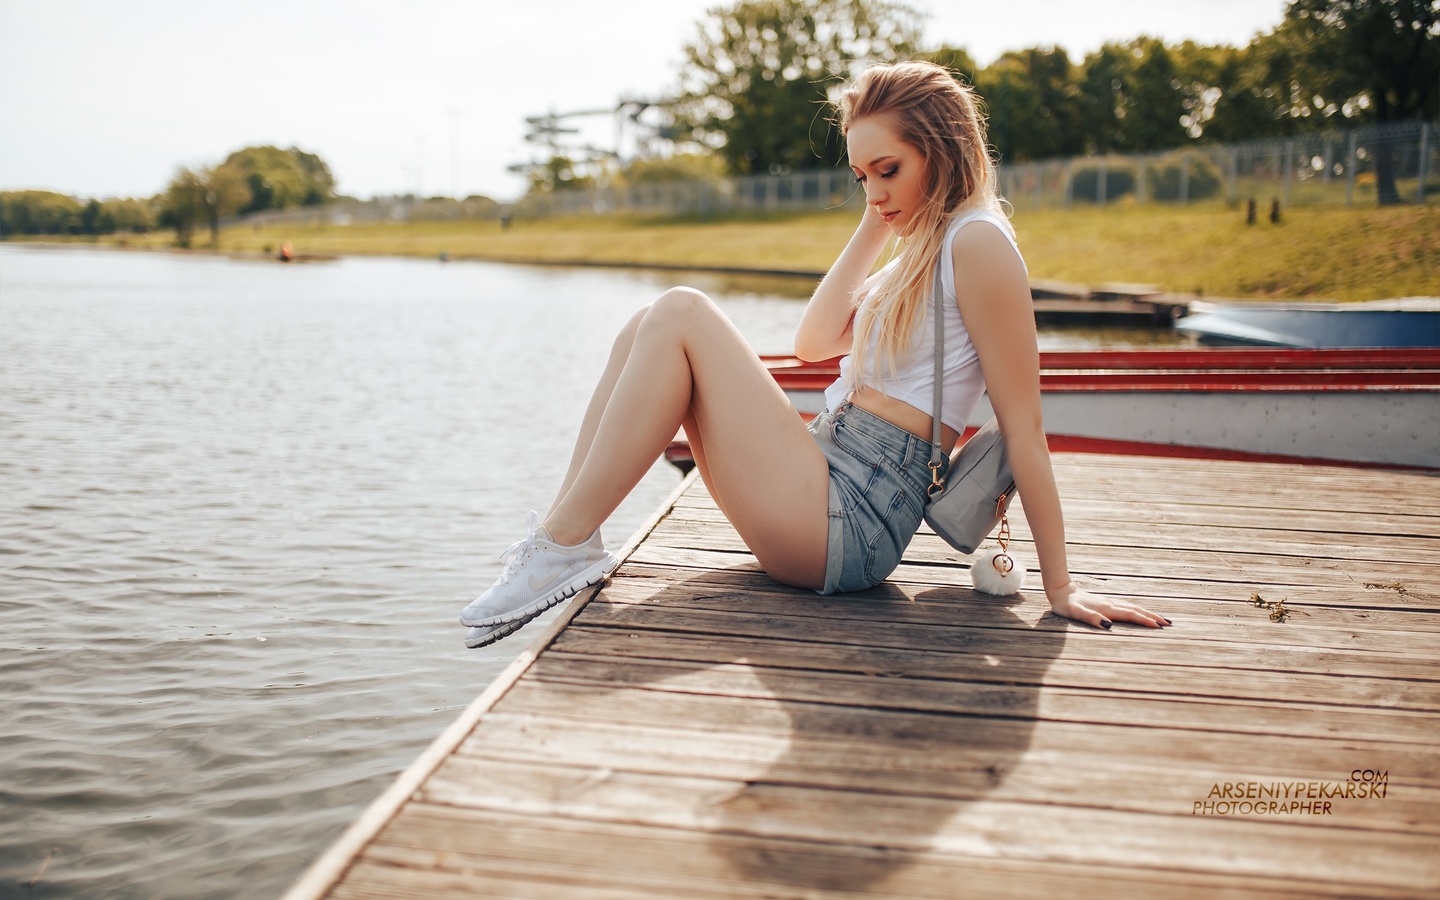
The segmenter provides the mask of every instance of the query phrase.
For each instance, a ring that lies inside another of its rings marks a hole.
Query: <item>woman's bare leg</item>
[[[703,475],[725,513],[770,576],[789,583],[818,588],[823,583],[827,541],[828,469],[824,457],[781,390],[735,328],[705,295],[686,289],[675,289],[662,296],[641,316],[626,358],[594,425],[586,453],[543,524],[558,543],[578,543],[590,535],[639,481],[682,424],[702,448]],[[603,393],[597,389],[593,408]]]
[[[646,306],[633,315],[616,337],[606,366],[594,390],[582,422],[567,472],[551,507],[558,505],[568,492],[588,454],[602,415],[628,358],[640,322],[651,307]]]

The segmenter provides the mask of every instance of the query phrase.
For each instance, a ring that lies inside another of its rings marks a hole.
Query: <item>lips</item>
[[[889,212],[881,212],[882,218],[887,224],[894,220],[899,214],[899,211],[891,211]]]

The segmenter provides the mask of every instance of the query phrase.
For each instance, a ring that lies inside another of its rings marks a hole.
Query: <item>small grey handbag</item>
[[[927,503],[924,519],[936,533],[957,550],[970,555],[989,536],[997,524],[1001,524],[1000,543],[1002,551],[1008,549],[1009,530],[1006,512],[1015,492],[1015,484],[998,421],[993,417],[947,459],[942,454],[941,410],[942,406],[944,334],[943,295],[939,261],[937,260],[934,294],[935,347],[935,374],[930,468],[933,480],[927,491]],[[997,559],[997,569],[1004,565]]]

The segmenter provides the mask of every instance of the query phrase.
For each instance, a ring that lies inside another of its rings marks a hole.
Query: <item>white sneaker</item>
[[[463,610],[459,618],[463,625],[474,627],[501,625],[534,615],[562,601],[585,587],[601,581],[617,567],[619,561],[606,551],[598,529],[586,542],[573,546],[555,544],[547,531],[538,525],[538,513],[532,510],[527,515],[525,537],[511,545],[500,557],[505,567],[497,582]]]
[[[514,633],[535,619],[539,617],[539,612],[515,621],[493,626],[475,627],[469,628],[465,637],[465,647],[474,649],[490,645]]]

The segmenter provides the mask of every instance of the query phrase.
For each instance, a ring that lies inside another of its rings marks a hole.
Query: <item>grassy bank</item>
[[[1286,211],[1282,223],[1245,225],[1242,211],[1218,205],[1186,207],[1120,206],[1017,212],[1014,220],[1032,277],[1093,285],[1118,281],[1153,284],[1169,291],[1220,298],[1361,299],[1440,294],[1440,205],[1390,208],[1303,208]],[[602,216],[516,222],[508,232],[489,222],[461,222],[270,228],[235,227],[222,233],[220,250],[258,252],[290,240],[297,253],[402,255],[519,262],[645,264],[824,271],[852,233],[856,213],[844,212],[708,221]],[[163,247],[169,236],[157,235],[138,243]]]

